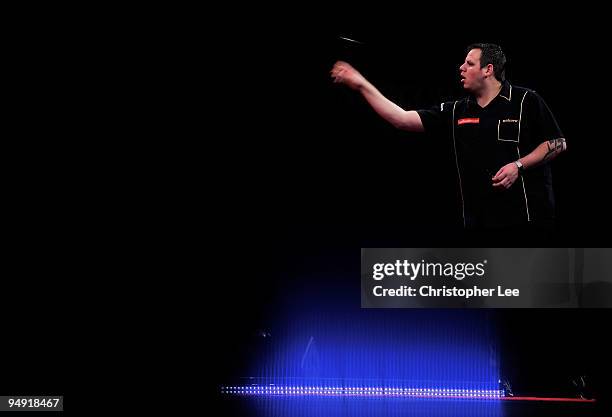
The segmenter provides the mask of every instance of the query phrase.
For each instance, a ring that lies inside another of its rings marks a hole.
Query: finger
[[[497,182],[493,185],[500,188],[505,187],[508,182],[508,179],[504,177],[505,178],[502,178]]]

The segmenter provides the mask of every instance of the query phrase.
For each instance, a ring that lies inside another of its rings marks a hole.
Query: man
[[[453,147],[461,200],[461,211],[464,227],[473,230],[497,230],[501,228],[534,227],[551,227],[554,214],[554,201],[550,167],[547,163],[566,149],[566,141],[546,103],[535,91],[512,85],[505,80],[505,56],[499,45],[481,43],[468,46],[465,61],[460,67],[461,83],[470,96],[454,102],[447,102],[428,110],[406,111],[382,95],[376,88],[348,63],[340,61],[336,63],[331,71],[334,82],[343,84],[359,92],[379,115],[398,129],[413,132],[429,132],[450,138]]]

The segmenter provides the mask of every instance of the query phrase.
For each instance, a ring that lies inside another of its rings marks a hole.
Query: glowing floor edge
[[[571,402],[595,402],[595,399],[521,396],[506,396],[504,390],[449,389],[443,388],[412,388],[378,387],[314,386],[297,386],[269,384],[263,385],[254,384],[250,385],[221,386],[221,394],[232,396],[267,396],[300,397],[308,396],[317,397],[374,397],[397,398],[421,398],[454,399],[495,400],[524,401]]]

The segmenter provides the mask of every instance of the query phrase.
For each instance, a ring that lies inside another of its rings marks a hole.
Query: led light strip
[[[448,398],[496,399],[498,399],[504,396],[504,390],[445,389],[423,388],[402,388],[380,387],[346,387],[312,386],[256,385],[249,385],[247,386],[225,386],[221,387],[221,393],[231,395],[254,395],[267,396],[272,395],[295,396],[349,396],[372,397],[425,397]]]

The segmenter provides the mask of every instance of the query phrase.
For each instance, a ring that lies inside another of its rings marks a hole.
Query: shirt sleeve
[[[446,131],[451,126],[452,120],[453,107],[455,102],[443,102],[440,104],[427,109],[417,110],[426,133],[440,133]]]
[[[529,91],[525,100],[525,105],[526,117],[530,133],[529,138],[532,146],[535,147],[543,142],[561,138],[565,138],[551,110],[541,96],[534,91]]]

